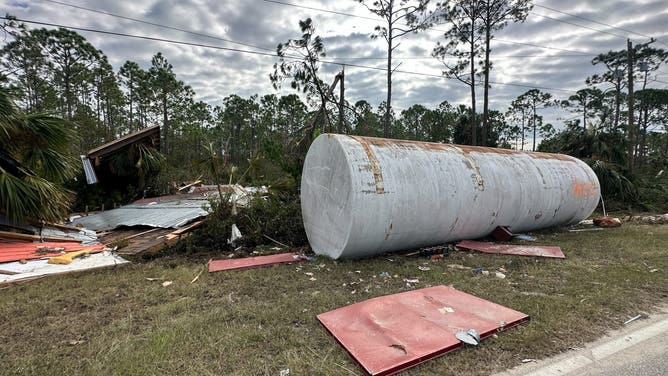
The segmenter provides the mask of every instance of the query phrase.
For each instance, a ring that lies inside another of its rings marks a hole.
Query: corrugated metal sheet
[[[282,254],[263,256],[249,257],[245,258],[233,259],[213,260],[209,262],[209,272],[213,272],[230,270],[245,269],[289,263],[288,264],[306,261],[307,258],[294,253],[286,253]]]
[[[81,155],[80,157],[82,162],[87,182],[87,184],[93,184],[98,183],[98,180],[94,169],[89,159],[85,155]]]
[[[36,259],[63,255],[60,250],[56,251],[55,249],[61,249],[67,252],[80,251],[78,250],[89,249],[91,253],[100,252],[104,249],[104,245],[100,244],[94,245],[83,245],[75,243],[64,242],[42,242],[38,243],[4,243],[0,249],[0,263],[23,260]]]
[[[362,367],[369,375],[391,375],[461,347],[462,343],[456,336],[457,332],[473,329],[483,338],[529,320],[528,316],[522,313],[446,286],[437,286],[418,290],[375,298],[317,315],[318,319],[325,327]]]
[[[141,204],[131,204],[114,209],[74,219],[73,223],[96,231],[109,230],[122,226],[144,226],[164,228],[178,228],[200,217],[206,216],[208,213],[209,202],[205,199],[201,197],[197,199],[193,198],[172,200],[159,202],[155,201]]]
[[[566,258],[559,246],[543,246],[523,245],[499,244],[488,242],[483,242],[466,240],[456,244],[456,247],[472,251],[477,251],[486,253],[525,256],[535,256],[553,258]]]
[[[155,147],[159,147],[160,133],[160,126],[152,126],[126,135],[89,151],[87,155],[90,158],[104,157],[133,143],[140,142],[147,142],[151,144]]]

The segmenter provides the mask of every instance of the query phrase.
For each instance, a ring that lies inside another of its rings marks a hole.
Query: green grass
[[[628,317],[647,312],[668,299],[668,226],[626,225],[622,228],[572,234],[564,230],[536,232],[540,244],[561,245],[568,259],[556,260],[455,252],[440,260],[391,255],[358,261],[334,261],[318,257],[314,262],[243,271],[203,273],[195,283],[190,283],[212,257],[225,257],[212,250],[212,254],[186,257],[174,255],[128,266],[55,277],[4,287],[0,291],[0,375],[278,375],[281,369],[290,368],[290,375],[334,375],[361,374],[360,369],[317,321],[316,314],[374,297],[435,285],[447,285],[531,315],[532,321],[486,340],[480,346],[461,349],[407,371],[406,375],[485,375],[515,366],[524,358],[541,358],[576,347],[603,335],[609,329],[620,327]],[[506,279],[471,274],[470,270],[448,269],[447,264],[461,264],[471,268],[481,266],[493,272],[504,267]],[[409,288],[402,279],[416,276],[421,282]],[[430,267],[429,272],[417,269],[423,264]],[[392,278],[378,277],[381,272],[388,272]],[[174,281],[169,287],[162,287],[162,281]],[[161,278],[152,282],[145,278]]]

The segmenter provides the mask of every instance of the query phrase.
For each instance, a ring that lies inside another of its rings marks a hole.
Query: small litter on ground
[[[494,240],[503,242],[510,241],[514,239],[528,241],[532,242],[537,240],[535,237],[524,234],[517,234],[512,232],[509,227],[503,226],[497,226],[493,231],[491,235],[494,239]]]
[[[604,216],[602,217],[594,218],[593,221],[593,225],[599,227],[605,228],[609,228],[620,227],[622,224],[620,219],[618,218],[608,216]]]

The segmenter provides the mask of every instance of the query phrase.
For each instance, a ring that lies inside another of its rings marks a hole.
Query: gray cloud
[[[381,22],[254,0],[215,1],[195,0],[139,0],[132,2],[117,2],[72,0],[71,3],[148,21],[208,34],[273,50],[279,42],[301,37],[297,22],[310,16],[323,39],[329,60],[346,63],[346,97],[351,103],[364,98],[375,108],[385,99],[385,72],[353,66],[384,67],[386,63],[383,59],[351,59],[363,57],[384,57],[386,47],[382,39],[370,39],[374,26]],[[584,87],[584,79],[604,68],[591,65],[591,60],[597,53],[625,49],[627,37],[640,44],[648,38],[537,7],[524,23],[512,24],[497,33],[493,44],[493,66],[491,78],[490,102],[493,109],[505,110],[511,101],[530,88],[507,85],[512,83],[574,91]],[[274,91],[268,77],[277,58],[249,54],[81,32],[92,44],[104,51],[116,69],[127,60],[135,61],[145,68],[150,66],[151,57],[160,50],[171,63],[178,77],[193,87],[199,99],[215,105],[231,93],[246,96],[271,93],[289,94],[289,88]],[[179,32],[42,1],[0,0],[5,12],[24,19],[214,45],[247,50],[258,50],[209,38]],[[543,0],[540,4],[660,39],[654,46],[668,49],[668,8],[663,0],[647,1],[614,0],[594,3],[577,0]],[[467,87],[455,80],[396,72],[393,81],[393,103],[398,111],[417,103],[434,108],[445,99],[453,104],[470,104]],[[405,36],[394,54],[398,57],[428,57],[437,41],[443,41],[443,32],[448,26],[440,25],[431,30]],[[402,71],[440,75],[443,67],[434,59],[396,59],[393,65]],[[374,17],[363,6],[352,1],[332,2],[313,0],[298,4],[368,17]],[[323,80],[330,82],[341,66],[323,63],[321,70]],[[520,42],[584,52],[589,55],[573,57],[569,52],[511,43],[507,41]],[[538,14],[618,34],[613,36],[541,17]],[[554,124],[572,115],[564,111],[553,110],[547,115]],[[570,93],[548,89],[558,98],[567,97]],[[668,68],[663,68],[663,73],[662,80],[668,80]],[[653,82],[654,87],[666,87]]]

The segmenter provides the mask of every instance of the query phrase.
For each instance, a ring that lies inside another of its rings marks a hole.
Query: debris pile
[[[651,225],[660,224],[668,224],[668,213],[665,214],[655,215],[637,216],[629,218],[629,221],[644,224],[653,224]]]

